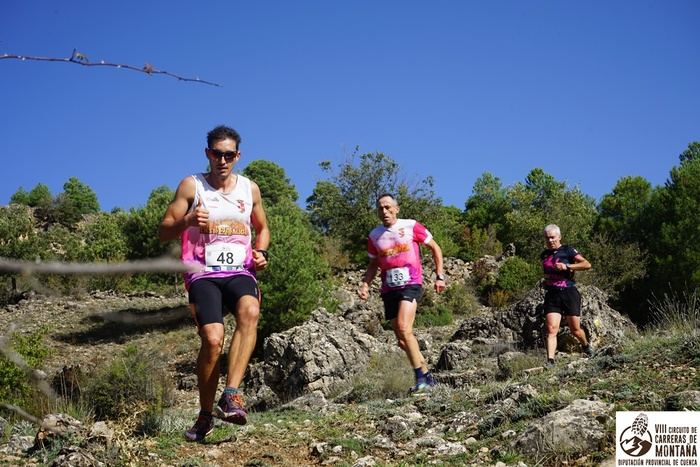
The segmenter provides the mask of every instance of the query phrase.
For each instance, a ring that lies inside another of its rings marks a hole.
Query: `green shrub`
[[[408,389],[413,385],[413,373],[404,353],[399,351],[382,354],[372,354],[365,370],[355,375],[350,379],[351,389],[346,398],[348,402],[362,402],[372,400],[397,399],[406,396]]]
[[[498,308],[503,307],[511,303],[512,298],[512,294],[506,290],[498,289],[493,289],[488,292],[487,298],[487,302],[490,307]]]
[[[592,263],[592,269],[580,275],[577,274],[577,278],[581,283],[594,285],[607,293],[610,298],[614,300],[619,298],[622,293],[633,287],[646,276],[647,255],[637,243],[627,243],[616,240],[612,237],[602,234],[594,234],[583,255]]]
[[[35,230],[36,224],[29,207],[22,205],[11,205],[4,207],[0,207],[0,256],[8,258],[27,260],[33,260],[40,255],[41,250]]]
[[[501,370],[503,376],[509,378],[519,374],[524,371],[533,368],[542,366],[542,357],[538,354],[525,354],[521,355],[518,355],[503,363],[499,362],[499,367]]]
[[[26,407],[29,397],[33,394],[34,389],[25,371],[3,356],[0,356],[0,400]],[[43,341],[48,329],[44,329],[30,334],[12,334],[8,340],[10,348],[19,354],[29,367],[35,369],[40,367],[48,354],[49,350]]]
[[[477,297],[472,287],[464,283],[457,282],[449,285],[441,296],[441,303],[454,314],[471,316],[477,312],[481,306]]]
[[[495,280],[492,270],[489,266],[486,261],[480,260],[476,260],[472,267],[472,273],[471,278],[473,282],[475,287],[482,293],[487,287],[492,286]]]
[[[172,388],[163,367],[157,363],[163,359],[143,352],[133,346],[128,346],[120,357],[116,358],[87,382],[86,397],[92,405],[96,418],[102,420],[107,419],[112,420],[129,419],[135,423],[134,427],[137,431],[152,433],[159,430],[159,418],[164,408],[172,403]]]
[[[415,324],[414,322],[416,328],[425,328],[437,326],[443,326],[452,324],[453,320],[453,315],[450,309],[443,305],[437,305],[437,306],[426,308],[419,308],[416,315]]]
[[[350,256],[343,248],[343,243],[339,238],[327,236],[322,236],[320,239],[320,254],[324,262],[331,266],[335,270],[341,270],[349,268],[352,265]]]
[[[533,419],[541,418],[550,413],[561,409],[567,406],[570,402],[569,398],[564,397],[557,393],[542,393],[532,398],[521,404],[516,410],[512,418],[513,421]]]
[[[323,304],[328,290],[330,270],[320,254],[318,239],[302,210],[290,201],[282,201],[268,209],[268,221],[274,237],[269,249],[269,267],[259,274],[262,297],[260,326],[262,330],[260,340],[271,333],[282,331],[304,322],[315,308]]]
[[[650,312],[652,323],[659,329],[673,332],[674,334],[689,335],[697,335],[700,331],[700,297],[697,290],[690,293],[685,292],[681,294],[672,293],[664,295],[661,299],[654,297],[650,304]]]
[[[525,260],[517,256],[507,258],[501,266],[498,273],[495,286],[499,289],[509,292],[513,297],[518,297],[535,286],[540,276],[539,268],[529,263]]]
[[[502,245],[496,237],[496,230],[495,226],[488,226],[488,228],[482,229],[478,227],[465,227],[463,231],[461,240],[462,246],[459,257],[467,261],[473,261],[486,255],[499,255],[503,250]]]

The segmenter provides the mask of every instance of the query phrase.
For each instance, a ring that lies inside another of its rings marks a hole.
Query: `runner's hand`
[[[189,218],[187,224],[190,226],[196,226],[203,227],[207,225],[209,217],[209,212],[203,205],[201,198],[198,204],[194,211],[189,214]]]
[[[254,264],[256,270],[263,270],[267,267],[268,263],[268,262],[264,255],[258,251],[256,250],[252,250]]]
[[[359,296],[362,300],[366,300],[369,296],[369,285],[365,282],[363,282],[360,286],[358,290],[358,294]]]
[[[440,293],[445,290],[446,286],[445,281],[440,279],[437,279],[435,282],[434,287],[436,292],[439,293]]]

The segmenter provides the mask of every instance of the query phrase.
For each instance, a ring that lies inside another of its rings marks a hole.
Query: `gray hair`
[[[389,198],[392,200],[392,204],[398,206],[398,203],[395,197],[390,193],[384,193],[377,197],[375,204],[379,207],[379,201],[384,198]]]
[[[559,227],[555,224],[548,224],[544,229],[544,233],[546,236],[548,232],[551,232],[555,234],[560,237],[561,236],[561,232]]]

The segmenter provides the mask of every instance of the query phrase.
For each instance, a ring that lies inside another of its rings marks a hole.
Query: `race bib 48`
[[[205,246],[205,266],[207,271],[229,271],[240,270],[244,268],[244,264],[246,257],[246,249],[243,245],[227,243],[210,244]]]

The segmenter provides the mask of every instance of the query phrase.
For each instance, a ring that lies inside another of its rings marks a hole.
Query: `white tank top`
[[[188,212],[192,212],[201,201],[203,207],[209,211],[209,221],[206,227],[189,227],[182,233],[182,261],[188,264],[196,264],[201,271],[184,274],[187,289],[193,281],[203,277],[225,277],[238,274],[245,274],[255,277],[255,272],[252,254],[251,216],[253,204],[251,181],[238,173],[235,188],[229,194],[218,191],[207,182],[204,174],[192,175],[196,186],[194,200]]]

